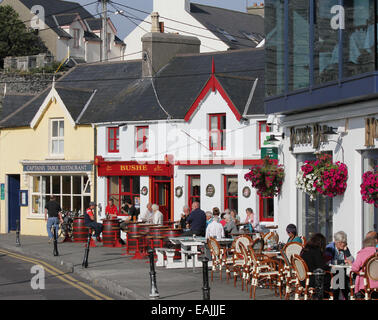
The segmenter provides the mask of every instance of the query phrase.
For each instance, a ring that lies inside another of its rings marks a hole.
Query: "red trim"
[[[146,143],[148,139],[148,137],[146,133],[149,127],[147,126],[137,126],[136,129],[136,140],[137,152],[148,152],[147,144]],[[138,146],[138,141],[139,141],[141,140],[143,141],[140,149]],[[138,137],[140,136],[138,135],[140,128],[142,131],[142,137]]]
[[[214,74],[212,74],[210,78],[189,110],[185,116],[184,120],[189,121],[192,116],[197,109],[200,103],[211,89],[214,92],[216,89],[221,95],[224,100],[225,100],[238,121],[242,118],[241,114],[240,114],[235,106],[219,82]]]
[[[98,164],[98,176],[166,176],[173,177],[173,166],[164,162],[155,161],[143,163],[140,163],[136,161],[100,161]]]
[[[229,196],[227,192],[227,184],[228,178],[236,177],[237,179],[237,175],[223,175],[224,181],[224,210],[227,209],[235,209],[233,208],[229,208],[228,202],[229,201],[227,200],[231,198],[238,199],[238,195],[236,196]],[[237,210],[238,212],[238,208],[234,208]]]
[[[222,143],[221,136],[222,132],[225,138],[225,132],[226,128],[222,129],[221,128],[221,118],[224,117],[226,122],[226,115],[225,113],[222,113],[218,114],[209,114],[209,149],[212,150],[225,150],[226,146]],[[217,136],[217,148],[213,148],[211,141],[211,134],[216,132]],[[212,128],[211,123],[212,118],[217,118],[217,128]]]
[[[192,206],[192,202],[193,204],[194,200],[199,200],[200,202],[200,191],[198,195],[193,195],[191,194],[192,186],[192,179],[196,178],[200,179],[200,175],[188,175],[188,202],[189,210],[191,210]]]
[[[117,142],[119,142],[119,127],[108,127],[108,153],[115,153],[119,152],[119,149],[117,147]],[[110,147],[112,140],[114,143],[114,149],[111,149]],[[110,132],[113,131],[113,137],[115,138],[110,138]]]
[[[217,165],[236,166],[234,165],[245,166],[259,165],[263,163],[263,159],[232,159],[228,160],[222,159],[218,159],[220,160],[180,160],[173,163],[177,166],[200,166]]]
[[[265,209],[264,203],[264,199],[268,199],[267,198],[263,198],[259,196],[259,218],[261,222],[273,222],[275,217],[269,218],[264,217],[264,207]],[[274,203],[273,206],[274,208]],[[269,208],[268,209],[269,211]]]

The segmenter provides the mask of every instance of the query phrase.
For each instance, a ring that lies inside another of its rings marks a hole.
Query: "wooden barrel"
[[[127,226],[127,245],[129,248],[134,249],[136,250],[137,244],[137,239],[133,238],[135,236],[139,235],[139,224],[141,223],[134,222],[130,222]]]
[[[84,217],[75,217],[73,223],[73,236],[74,242],[86,242],[88,237],[88,229],[84,224]]]
[[[120,224],[119,220],[115,219],[105,219],[107,220],[103,220],[103,232],[102,230],[103,246],[106,247],[113,247],[115,243],[115,241],[119,239],[120,237],[120,230],[118,229]]]
[[[155,248],[162,247],[164,244],[165,235],[165,231],[169,229],[165,226],[152,226],[154,227],[150,227],[149,232],[148,238],[151,239],[151,244],[153,248]]]

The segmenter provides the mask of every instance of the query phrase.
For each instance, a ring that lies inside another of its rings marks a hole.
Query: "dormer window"
[[[225,113],[223,114],[209,114],[209,144],[210,150],[225,150],[226,148],[226,115]]]
[[[52,119],[51,122],[51,126],[50,147],[50,154],[55,156],[60,155],[64,155],[64,120],[62,119]]]

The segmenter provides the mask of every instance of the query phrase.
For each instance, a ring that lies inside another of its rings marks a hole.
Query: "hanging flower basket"
[[[371,204],[374,204],[374,208],[378,208],[378,170],[377,172],[378,167],[377,165],[375,172],[371,171],[368,171],[363,174],[362,179],[362,184],[360,185],[362,198],[364,202]]]
[[[333,163],[331,155],[323,154],[315,161],[306,161],[298,173],[296,180],[296,184],[297,188],[308,194],[311,200],[314,200],[318,194],[324,195],[332,198],[338,195],[344,194],[347,186],[348,173],[347,166],[343,163],[339,162]]]
[[[245,181],[251,181],[253,187],[257,189],[257,194],[264,198],[271,198],[280,194],[283,181],[284,177],[284,170],[282,165],[277,165],[277,161],[272,160],[268,157],[264,157],[262,165],[256,165],[252,167],[250,172],[245,175]]]

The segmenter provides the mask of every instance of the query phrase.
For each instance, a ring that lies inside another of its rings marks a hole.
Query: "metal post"
[[[205,256],[202,260],[203,268],[203,289],[202,287],[203,293],[203,300],[210,300],[210,289],[209,285],[208,268],[208,263],[209,259]]]
[[[88,261],[89,251],[91,236],[92,236],[91,233],[90,228],[88,232],[87,244],[85,249],[84,258],[82,263],[82,267],[87,268],[88,266]]]
[[[59,256],[57,244],[57,233],[55,225],[53,225],[54,242],[54,248],[53,255],[55,256]]]
[[[153,249],[149,249],[148,251],[150,263],[150,278],[151,288],[149,296],[153,299],[157,299],[159,296],[159,294],[156,283],[156,276],[154,258],[154,251]]]
[[[319,300],[323,300],[324,296],[324,280],[325,274],[323,270],[319,268],[315,270],[314,269],[315,285],[315,290],[314,299]]]
[[[19,247],[21,246],[20,239],[20,220],[16,220],[16,246]]]

